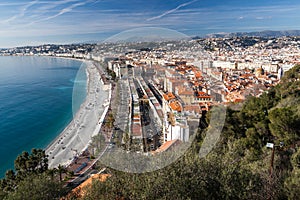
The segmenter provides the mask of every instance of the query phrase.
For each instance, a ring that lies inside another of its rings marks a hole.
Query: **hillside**
[[[219,38],[230,37],[228,38],[235,37],[242,37],[246,36],[251,37],[274,37],[293,36],[300,36],[300,30],[290,30],[280,31],[264,30],[266,31],[249,32],[245,32],[227,33],[216,33],[208,34],[204,37],[213,38]]]
[[[182,199],[300,199],[300,147],[300,66],[296,66],[286,73],[280,83],[259,97],[249,97],[239,110],[228,107],[225,125],[220,139],[216,147],[204,158],[199,158],[198,154],[205,134],[205,129],[199,131],[191,148],[178,160],[165,168],[152,172],[140,174],[133,174],[117,171],[113,169],[106,169],[111,175],[105,182],[93,181],[92,186],[87,189],[84,199]],[[1,182],[2,194],[0,191],[0,199],[50,199],[49,194],[54,199],[66,194],[60,183],[54,178],[50,170],[36,168],[40,171],[25,170],[19,165],[17,173],[9,171]],[[80,199],[76,194],[69,193],[69,199]],[[267,148],[266,143],[275,143],[275,149]],[[20,156],[15,162],[20,164]],[[103,166],[99,163],[99,168]]]
[[[129,174],[111,169],[108,171],[113,175],[105,182],[94,182],[86,195],[86,199],[268,199],[299,199],[300,189],[300,151],[298,147],[300,139],[300,66],[296,66],[286,73],[280,84],[265,93],[259,98],[251,97],[246,101],[240,110],[232,110],[229,106],[226,121],[221,138],[216,148],[204,158],[200,159],[198,154],[205,131],[200,131],[191,149],[176,162],[165,168],[154,172],[141,174]],[[272,149],[266,147],[267,142],[275,144],[274,160],[272,163]],[[282,148],[279,142],[284,142]]]

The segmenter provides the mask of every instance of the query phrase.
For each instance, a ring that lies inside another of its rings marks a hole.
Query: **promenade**
[[[49,155],[49,168],[53,168],[58,166],[59,164],[66,166],[70,164],[75,157],[83,152],[87,147],[90,142],[92,137],[98,134],[102,124],[101,121],[106,114],[108,105],[104,103],[109,101],[110,89],[104,90],[103,87],[103,83],[101,80],[101,76],[98,69],[92,61],[86,62],[86,67],[88,78],[87,95],[85,100],[71,122],[57,138],[48,146],[46,150],[46,154]]]

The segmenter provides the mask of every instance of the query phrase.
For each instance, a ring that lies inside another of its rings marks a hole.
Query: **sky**
[[[171,29],[190,36],[203,36],[210,33],[237,32],[247,32],[269,30],[300,30],[300,0],[253,0],[249,1],[239,0],[125,0],[16,0],[0,0],[0,48],[30,45],[37,45],[49,43],[62,44],[105,40],[106,38],[127,30],[144,27],[157,27]]]

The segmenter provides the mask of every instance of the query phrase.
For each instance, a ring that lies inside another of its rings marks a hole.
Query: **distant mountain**
[[[87,41],[75,43],[73,44],[97,44],[103,41],[101,40],[91,40]]]
[[[159,42],[168,41],[185,40],[190,39],[189,37],[180,35],[167,35],[169,36],[161,35],[146,35],[145,33],[145,36],[139,36],[141,35],[134,36],[114,37],[110,38],[107,40],[105,40],[105,42],[120,43],[125,43],[130,42],[128,43],[135,42]]]
[[[292,36],[300,36],[300,30],[290,30],[280,31],[264,30],[266,31],[250,32],[245,32],[227,33],[216,33],[208,34],[205,36],[203,37],[207,38],[229,37],[237,37],[250,36],[267,37],[275,37]]]

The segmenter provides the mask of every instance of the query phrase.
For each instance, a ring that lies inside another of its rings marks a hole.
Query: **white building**
[[[190,134],[189,133],[189,127],[187,123],[187,119],[181,116],[180,117],[181,113],[179,113],[171,108],[169,102],[163,98],[163,116],[164,114],[163,123],[163,128],[164,142],[173,140],[178,139],[186,143],[189,139]]]

